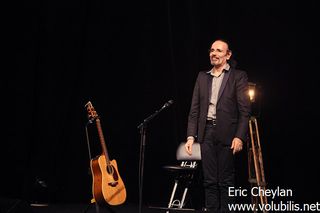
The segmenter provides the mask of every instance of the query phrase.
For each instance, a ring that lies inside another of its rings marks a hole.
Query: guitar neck
[[[101,123],[99,118],[96,119],[96,124],[98,132],[101,145],[103,153],[105,156],[107,164],[111,163],[110,162],[109,156],[108,153],[106,146],[106,145],[103,133],[101,126]]]

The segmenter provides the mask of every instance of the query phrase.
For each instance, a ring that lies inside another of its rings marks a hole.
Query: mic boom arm
[[[144,120],[138,127],[139,128],[140,128],[145,125],[157,115],[163,110],[168,107],[172,105],[174,103],[173,100],[170,100],[164,104],[160,109],[156,111],[151,115],[145,119]]]

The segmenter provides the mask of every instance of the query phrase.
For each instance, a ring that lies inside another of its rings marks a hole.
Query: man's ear
[[[232,51],[231,50],[227,50],[227,59],[229,60],[230,59],[232,55]]]

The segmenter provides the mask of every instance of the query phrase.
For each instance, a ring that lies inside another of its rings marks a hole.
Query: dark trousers
[[[215,126],[211,123],[207,123],[205,131],[205,135],[203,143],[201,145],[202,166],[203,172],[203,181],[205,196],[205,204],[206,208],[215,211],[228,212],[228,204],[234,203],[234,199],[228,196],[228,188],[234,186],[235,179],[234,156],[230,148],[231,146],[222,145],[219,141],[216,140],[216,130]]]

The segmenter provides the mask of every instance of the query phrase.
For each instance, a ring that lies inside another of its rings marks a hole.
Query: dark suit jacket
[[[250,110],[251,108],[248,93],[248,78],[246,72],[232,68],[225,70],[224,77],[219,91],[216,112],[216,117],[217,139],[225,145],[230,145],[234,137],[238,137],[245,143],[247,139],[248,125],[250,114]],[[212,76],[208,71],[201,71],[198,75],[194,88],[191,106],[188,119],[187,136],[194,136],[199,143],[203,143],[203,141],[210,97],[211,96]]]

